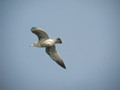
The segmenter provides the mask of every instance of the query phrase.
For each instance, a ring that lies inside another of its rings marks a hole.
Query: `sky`
[[[0,90],[120,90],[120,10],[120,0],[0,0],[0,61]],[[41,28],[47,32],[52,39],[58,38],[58,37],[62,39],[63,44],[57,44],[56,47],[66,66],[66,69],[64,69],[55,63],[45,52],[45,48],[29,47],[29,45],[39,40],[38,39],[37,36],[33,34],[30,29],[33,27],[37,27]]]

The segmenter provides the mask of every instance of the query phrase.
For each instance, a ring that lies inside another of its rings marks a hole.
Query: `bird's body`
[[[39,41],[32,44],[31,46],[40,47],[50,47],[58,43],[57,40],[59,39],[52,39],[54,40],[50,39],[48,39],[46,40],[41,43]]]
[[[31,46],[40,47],[38,48],[45,47],[49,47],[55,45],[55,41],[51,39],[48,39],[46,40],[41,43],[39,41],[32,44]]]
[[[56,44],[61,44],[62,42],[60,38],[54,39],[50,39],[47,33],[41,29],[40,28],[32,27],[31,31],[38,36],[38,40],[39,38],[38,42],[36,42],[30,45],[30,46],[41,47],[39,48],[44,47],[46,48],[46,53],[57,63],[64,68],[66,68],[63,61],[59,55],[56,49],[55,43]]]
[[[55,40],[49,39],[45,40],[41,45],[43,47],[49,47],[55,45]]]

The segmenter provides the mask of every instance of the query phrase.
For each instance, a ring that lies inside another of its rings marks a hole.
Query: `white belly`
[[[54,45],[55,44],[54,40],[50,39],[46,40],[42,43],[42,45],[40,46],[45,47],[49,47]]]

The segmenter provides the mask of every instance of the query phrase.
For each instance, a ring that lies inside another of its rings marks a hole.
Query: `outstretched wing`
[[[39,41],[43,41],[44,40],[49,39],[49,37],[47,33],[41,29],[39,28],[33,27],[32,26],[31,31],[38,36]]]
[[[46,47],[46,53],[58,64],[62,67],[66,69],[65,65],[63,61],[59,55],[56,49],[56,48],[55,44],[54,46],[48,47]]]

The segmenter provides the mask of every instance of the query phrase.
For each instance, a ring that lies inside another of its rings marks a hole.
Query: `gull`
[[[30,45],[31,48],[32,46],[42,48],[42,47],[46,48],[46,53],[58,64],[65,69],[66,69],[66,67],[62,59],[58,53],[56,48],[55,44],[62,44],[62,42],[60,38],[52,39],[50,39],[47,33],[40,28],[34,27],[31,28],[32,33],[36,34],[38,38],[38,42],[36,42]]]

